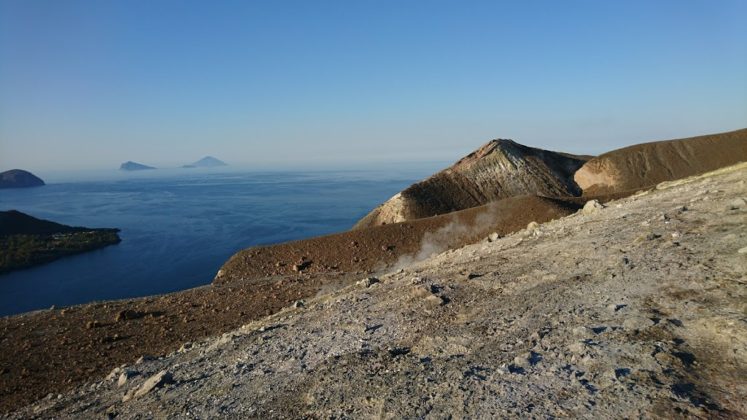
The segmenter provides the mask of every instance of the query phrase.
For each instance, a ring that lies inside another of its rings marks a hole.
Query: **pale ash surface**
[[[598,207],[491,242],[480,243],[440,255],[393,274],[321,296],[207,342],[191,345],[165,358],[124,367],[106,379],[62,396],[50,396],[12,416],[152,418],[169,417],[412,417],[569,416],[590,418],[656,416],[747,417],[747,288],[747,163],[708,175],[659,186],[656,190]]]

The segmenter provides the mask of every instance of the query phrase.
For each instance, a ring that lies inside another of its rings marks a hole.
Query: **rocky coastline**
[[[120,229],[110,228],[96,228],[74,227],[36,218],[15,210],[0,211],[0,268],[0,274],[20,269],[32,267],[47,263],[66,256],[78,254],[98,249],[121,242],[118,233]]]

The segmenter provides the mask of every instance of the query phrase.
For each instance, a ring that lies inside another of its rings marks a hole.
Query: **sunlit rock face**
[[[670,140],[639,144],[608,152],[590,160],[577,171],[574,177],[575,181],[585,194],[613,193],[641,188],[710,171],[747,160],[747,128],[735,131],[675,140]]]
[[[487,143],[446,169],[405,189],[375,209],[356,224],[354,229],[399,222],[442,214],[482,205],[495,200],[527,194],[535,194],[551,196],[573,196],[581,194],[581,190],[573,180],[573,174],[587,161],[587,157],[549,151],[524,146],[511,140],[497,139]]]

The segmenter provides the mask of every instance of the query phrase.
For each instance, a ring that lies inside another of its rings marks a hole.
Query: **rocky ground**
[[[376,227],[269,246],[251,248],[238,253],[225,264],[213,285],[164,295],[51,309],[16,316],[0,318],[0,414],[29,404],[50,393],[62,393],[107,374],[113,365],[132,363],[142,355],[161,356],[177,350],[185,341],[197,341],[233,330],[248,322],[268,316],[297,301],[332,291],[353,283],[364,275],[384,271],[426,258],[432,253],[466,245],[494,233],[502,235],[520,230],[532,220],[547,221],[574,213],[580,206],[580,198],[551,199],[534,196],[523,196],[460,212],[393,225]]]
[[[747,416],[747,203],[747,164],[667,185],[603,206],[589,204],[578,214],[540,225],[532,224],[519,233],[446,252],[380,278],[363,279],[357,284],[311,298],[215,338],[188,345],[169,356],[114,368],[109,376],[60,395],[52,395],[8,415],[12,418],[45,417],[191,418],[226,417],[468,417],[509,416],[534,417],[713,417],[736,418]]]

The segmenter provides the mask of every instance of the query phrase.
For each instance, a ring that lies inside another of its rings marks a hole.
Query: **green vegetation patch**
[[[119,229],[93,229],[44,235],[38,234],[17,234],[0,236],[0,273],[5,273],[14,270],[46,263],[62,257],[102,248],[106,246],[119,243],[121,240],[118,234]]]

